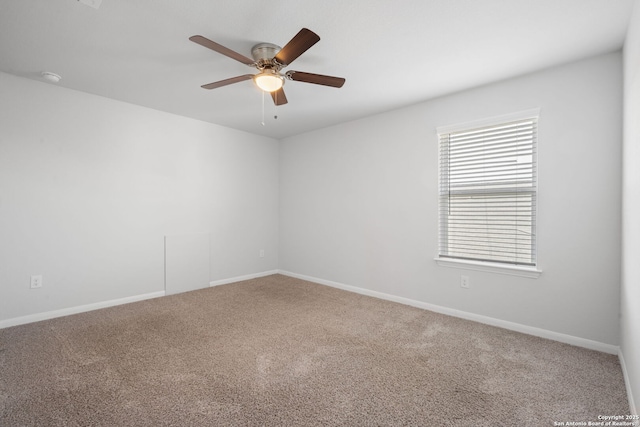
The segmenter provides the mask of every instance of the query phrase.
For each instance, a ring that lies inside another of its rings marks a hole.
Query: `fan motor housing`
[[[253,59],[258,63],[263,62],[271,62],[275,56],[281,49],[281,47],[271,43],[261,43],[254,45],[251,51]]]

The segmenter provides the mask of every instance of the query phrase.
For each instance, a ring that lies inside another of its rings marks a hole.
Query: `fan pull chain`
[[[265,93],[264,91],[260,91],[262,92],[262,118],[261,125],[264,126],[265,126]]]

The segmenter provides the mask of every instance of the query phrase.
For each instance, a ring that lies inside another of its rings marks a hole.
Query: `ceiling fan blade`
[[[291,63],[303,53],[320,40],[319,36],[310,30],[303,28],[276,54],[275,59],[277,62],[285,66]]]
[[[316,74],[303,72],[294,71],[290,71],[286,73],[286,77],[292,80],[297,81],[327,86],[339,88],[343,86],[346,80],[343,78]]]
[[[276,106],[287,104],[287,99],[284,92],[283,88],[280,88],[279,90],[272,92],[271,93],[272,98]]]
[[[219,81],[200,86],[205,89],[213,89],[239,82],[252,79],[254,75],[250,74],[239,76]]]
[[[223,46],[204,37],[200,35],[194,35],[188,39],[207,48],[208,48],[242,63],[251,66],[255,63],[253,60],[243,55]]]

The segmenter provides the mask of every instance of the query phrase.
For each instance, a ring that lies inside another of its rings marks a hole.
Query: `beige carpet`
[[[262,278],[0,330],[0,426],[300,426],[553,426],[555,421],[597,421],[598,415],[628,414],[629,410],[621,370],[617,357],[351,293],[279,275]]]

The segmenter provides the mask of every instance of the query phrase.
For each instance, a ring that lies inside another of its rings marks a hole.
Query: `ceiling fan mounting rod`
[[[266,69],[274,70],[275,72],[279,72],[284,65],[277,62],[274,58],[281,49],[281,47],[271,43],[261,43],[254,45],[251,51],[255,63],[253,64],[258,70],[262,71]]]
[[[281,49],[281,47],[271,43],[260,43],[255,45],[254,45],[251,51],[253,59],[257,62],[261,60],[269,60],[275,57]]]

